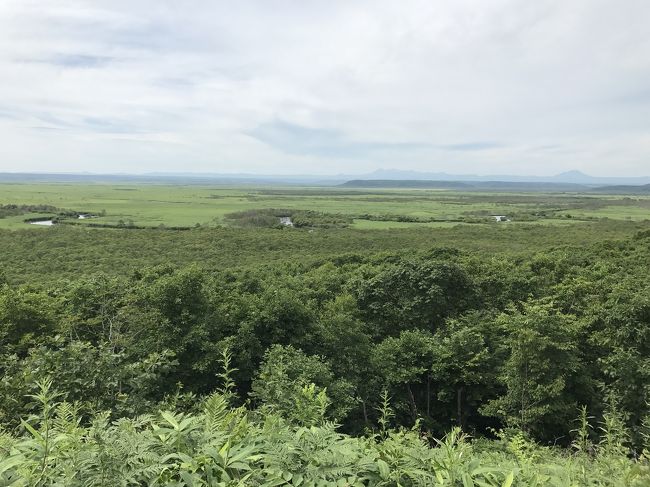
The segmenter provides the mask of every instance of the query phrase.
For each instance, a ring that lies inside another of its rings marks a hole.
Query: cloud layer
[[[645,0],[538,0],[442,0],[344,0],[172,1],[150,0],[2,0],[0,8],[0,171],[57,171],[128,172],[171,171],[327,174],[364,172],[383,167],[462,173],[550,174],[573,168],[597,175],[650,175],[650,3]]]

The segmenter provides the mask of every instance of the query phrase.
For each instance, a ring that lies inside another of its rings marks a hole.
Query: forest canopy
[[[573,479],[578,463],[591,464],[590,485],[608,485],[608,468],[628,475],[626,482],[644,478],[643,456],[649,445],[650,323],[650,286],[647,279],[650,239],[644,231],[631,238],[527,252],[491,254],[474,250],[432,246],[418,250],[346,253],[299,263],[275,261],[221,269],[199,264],[132,265],[129,272],[91,272],[86,265],[78,276],[53,281],[47,272],[22,284],[13,274],[0,285],[0,417],[4,432],[0,438],[0,476],[7,486],[16,479],[59,478],[86,454],[96,463],[100,439],[118,449],[107,460],[116,475],[193,486],[221,464],[219,478],[240,482],[222,485],[292,485],[287,472],[307,472],[312,467],[291,463],[278,449],[280,444],[326,452],[310,442],[325,442],[333,455],[353,455],[327,473],[312,471],[313,479],[361,485],[431,485],[439,475],[468,475],[480,485],[508,485],[509,474],[521,485],[543,484],[555,467]],[[474,472],[468,462],[440,467],[441,455],[459,455],[466,451],[496,470]],[[243,456],[229,465],[223,456],[198,461],[214,442]],[[122,442],[142,445],[137,465],[121,464]],[[186,240],[220,230],[180,232]],[[50,436],[58,438],[56,447],[38,445]],[[119,231],[101,230],[103,238],[119,238]],[[79,234],[70,228],[55,238]],[[311,463],[303,452],[294,461]],[[276,468],[282,483],[271,483]],[[122,230],[130,236],[143,230]]]

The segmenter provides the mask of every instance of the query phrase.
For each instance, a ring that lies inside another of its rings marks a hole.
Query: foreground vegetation
[[[27,433],[22,438],[0,435],[0,483],[7,486],[32,485],[97,486],[144,485],[207,486],[434,486],[645,486],[650,480],[650,466],[647,449],[637,461],[626,458],[625,437],[620,434],[615,418],[608,416],[600,443],[592,444],[589,439],[588,422],[583,424],[570,451],[538,446],[521,433],[503,433],[497,441],[472,441],[456,426],[441,441],[424,435],[417,424],[411,429],[388,429],[392,411],[386,403],[382,406],[378,429],[361,437],[352,437],[338,432],[336,426],[324,418],[328,400],[323,392],[316,395],[313,387],[304,387],[292,397],[298,415],[289,422],[271,408],[259,412],[231,406],[232,394],[227,387],[204,398],[195,408],[197,412],[188,414],[164,410],[156,414],[110,421],[108,413],[96,415],[84,425],[75,404],[55,402],[50,383],[42,383],[34,398],[40,407],[39,414],[22,423]]]
[[[228,227],[175,230],[151,228],[88,228],[78,224],[0,233],[0,485],[104,486],[123,485],[357,485],[562,486],[649,485],[650,391],[650,230],[646,222],[603,220],[557,225],[468,224],[442,228],[355,230],[352,217],[332,217],[333,213],[275,205],[262,209],[231,211]],[[69,206],[37,201],[2,206],[6,219]],[[296,228],[281,228],[274,220],[285,215],[295,219]]]

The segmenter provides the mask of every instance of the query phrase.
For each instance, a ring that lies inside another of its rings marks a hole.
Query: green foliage
[[[280,218],[289,218],[293,227],[298,228],[344,228],[350,225],[353,221],[350,216],[330,214],[312,210],[282,209],[271,208],[269,209],[253,209],[226,214],[225,219],[235,225],[242,227],[277,228],[281,229],[285,226],[281,222]]]
[[[28,205],[6,204],[0,204],[0,219],[6,218],[12,216],[22,215],[32,213],[54,213],[59,211],[56,207],[49,205]]]
[[[553,440],[552,435],[562,436],[564,427],[573,415],[576,405],[565,391],[573,389],[582,373],[576,338],[577,329],[572,316],[556,314],[549,306],[537,305],[526,305],[522,310],[502,315],[497,321],[497,325],[503,330],[507,337],[508,357],[503,365],[500,379],[506,387],[505,393],[487,404],[482,410],[487,414],[492,414],[502,417],[509,426],[532,432],[538,437]]]
[[[389,337],[376,346],[372,353],[372,363],[383,378],[385,387],[389,387],[397,391],[406,390],[406,401],[412,422],[416,421],[419,415],[418,409],[412,386],[423,381],[428,372],[427,365],[433,362],[433,338],[430,333],[417,330],[403,331],[398,338]]]
[[[4,269],[8,283],[55,284],[62,280],[76,280],[83,275],[95,275],[102,272],[112,276],[125,276],[137,269],[168,263],[183,266],[199,263],[202,268],[212,272],[245,267],[283,266],[288,262],[297,265],[318,263],[352,253],[366,258],[380,252],[397,252],[407,256],[439,246],[448,246],[481,253],[482,258],[507,259],[512,256],[526,256],[558,246],[582,246],[613,239],[627,238],[646,228],[644,224],[610,221],[562,226],[523,225],[505,227],[497,225],[474,225],[439,227],[386,228],[378,230],[365,230],[353,228],[317,229],[313,231],[283,231],[261,228],[213,228],[203,227],[191,230],[95,228],[63,225],[45,228],[10,231],[0,229],[0,267]],[[507,274],[514,280],[518,274]]]
[[[197,265],[179,268],[169,265],[139,268],[126,277],[114,277],[98,274],[46,289],[6,285],[0,288],[0,316],[4,339],[0,372],[0,416],[12,425],[31,408],[22,398],[33,391],[35,382],[51,376],[67,400],[81,403],[83,415],[109,408],[115,418],[145,412],[157,401],[191,412],[193,401],[219,388],[236,403],[245,402],[251,391],[263,395],[251,397],[289,419],[308,384],[316,384],[315,397],[325,388],[331,401],[325,417],[339,421],[347,432],[364,432],[377,418],[380,393],[386,387],[393,399],[395,424],[409,426],[417,422],[441,436],[454,424],[481,434],[506,425],[526,430],[537,440],[570,445],[576,407],[585,404],[599,422],[611,397],[616,399],[634,449],[640,448],[648,394],[647,286],[641,263],[647,258],[647,243],[640,239],[578,249],[557,249],[526,258],[500,260],[447,248],[435,249],[407,258],[395,253],[379,253],[371,257],[349,254],[310,265],[263,266],[256,269],[208,271]],[[223,369],[226,348],[228,373]],[[266,381],[278,385],[264,390]]]
[[[170,352],[153,352],[135,361],[122,352],[115,352],[110,348],[102,345],[96,346],[86,342],[64,343],[58,340],[53,347],[41,346],[30,350],[29,355],[21,359],[14,355],[6,357],[0,383],[0,404],[5,424],[15,425],[23,414],[32,412],[35,404],[26,397],[51,377],[56,378],[55,388],[58,396],[67,401],[78,405],[86,415],[99,411],[110,410],[117,416],[139,414],[150,410],[156,402],[162,398],[159,383],[176,364]]]
[[[236,385],[233,379],[233,375],[237,369],[231,366],[232,360],[232,355],[228,349],[229,348],[224,348],[221,353],[221,357],[222,371],[216,375],[222,380],[222,385],[219,391],[223,396],[231,400],[236,396]]]
[[[537,447],[520,435],[505,437],[506,450],[484,443],[474,445],[457,427],[432,445],[415,430],[384,430],[382,437],[351,437],[337,432],[331,424],[300,426],[288,424],[273,414],[257,414],[255,419],[243,408],[230,408],[225,397],[216,392],[205,400],[203,410],[195,415],[162,410],[159,414],[109,421],[107,414],[100,414],[84,426],[71,404],[58,402],[49,382],[42,382],[34,399],[39,405],[38,413],[23,423],[24,432],[17,436],[3,434],[0,438],[0,485],[13,486],[41,485],[92,486],[146,485],[207,486],[339,485],[344,486],[488,486],[501,487],[543,485],[643,486],[650,478],[643,464],[604,452],[578,462],[552,449]]]
[[[374,325],[373,330],[377,335],[384,336],[397,333],[401,330],[416,327],[433,331],[442,324],[443,319],[465,310],[471,306],[473,295],[472,284],[465,271],[455,263],[436,261],[421,261],[403,260],[376,268],[371,268],[361,276],[355,290],[359,306],[367,321]]]
[[[335,379],[328,364],[320,357],[307,355],[291,346],[275,345],[268,350],[260,367],[259,373],[252,385],[252,397],[275,413],[295,423],[309,426],[322,423],[329,408],[332,418],[338,420],[343,419],[352,406],[350,398],[351,387],[344,381]],[[332,403],[326,395],[326,390],[332,398]]]
[[[55,326],[55,302],[46,295],[27,289],[14,289],[5,284],[0,284],[0,347],[5,350],[14,352],[23,355],[29,347],[35,345],[54,332]]]
[[[272,198],[275,208],[287,208],[297,227],[308,226],[311,231],[260,228],[139,229],[136,219],[131,229],[54,228],[0,233],[2,276],[0,280],[0,485],[365,485],[388,486],[648,485],[650,470],[650,289],[647,283],[650,249],[641,224],[609,222],[583,223],[559,227],[486,225],[370,231],[339,227],[334,218],[351,219],[348,197],[361,206],[385,205],[368,217],[393,214],[406,225],[432,218],[424,209],[442,199],[469,218],[485,217],[473,204],[496,205],[495,196],[445,194],[301,194],[307,190],[289,189],[265,193],[227,193],[205,205],[233,203],[232,211],[261,208]],[[525,211],[539,222],[562,206],[578,220],[582,211],[605,211],[608,205],[598,199],[589,209],[580,198],[541,196]],[[530,195],[501,195],[505,205],[526,205]],[[421,215],[400,212],[407,203]],[[618,211],[637,206],[615,202]]]
[[[382,437],[386,437],[390,429],[391,422],[394,417],[394,411],[390,404],[390,398],[387,390],[383,390],[381,396],[381,400],[380,404],[377,408],[379,415],[377,422],[379,426],[379,431]]]
[[[588,454],[592,453],[594,449],[594,445],[592,441],[593,429],[590,422],[594,418],[588,415],[586,406],[581,406],[579,410],[578,425],[577,429],[573,430],[572,433],[575,433],[575,438],[571,446],[578,452],[584,454]]]

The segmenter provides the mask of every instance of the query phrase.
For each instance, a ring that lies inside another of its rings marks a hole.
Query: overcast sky
[[[0,0],[0,171],[39,171],[140,172],[160,171],[298,174],[364,173],[381,167],[457,173],[549,175],[574,168],[595,175],[650,175],[650,0],[629,0],[217,0]]]

